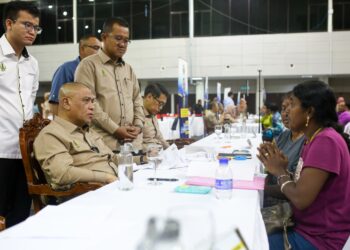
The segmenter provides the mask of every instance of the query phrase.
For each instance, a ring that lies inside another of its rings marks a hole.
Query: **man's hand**
[[[133,125],[126,127],[129,129],[127,129],[129,133],[135,136],[136,136],[141,133],[141,128],[136,126],[132,126]]]
[[[129,126],[123,126],[119,127],[114,133],[114,136],[118,139],[136,139],[137,135],[138,134],[131,133],[129,132],[131,127]],[[131,131],[133,131],[132,129]]]

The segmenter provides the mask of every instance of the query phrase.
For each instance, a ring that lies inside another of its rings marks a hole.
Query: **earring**
[[[309,123],[309,120],[310,118],[311,117],[307,116],[307,120],[305,126],[306,127],[308,127]]]

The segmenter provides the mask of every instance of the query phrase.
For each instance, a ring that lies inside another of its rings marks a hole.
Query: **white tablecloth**
[[[166,177],[179,178],[179,182],[165,182],[159,186],[150,186],[146,178],[153,175],[153,170],[140,170],[134,174],[135,189],[128,191],[118,191],[117,181],[92,192],[87,193],[58,206],[49,206],[36,215],[31,217],[24,222],[0,233],[0,248],[8,250],[30,249],[37,250],[43,249],[60,250],[81,249],[88,250],[97,249],[112,250],[118,249],[129,250],[134,249],[142,239],[145,231],[146,223],[150,216],[155,216],[159,218],[165,218],[171,209],[178,208],[187,208],[206,209],[212,213],[216,237],[232,231],[235,226],[239,228],[250,249],[268,249],[267,236],[260,212],[260,196],[257,190],[233,190],[232,200],[217,200],[212,192],[206,195],[183,194],[174,192],[174,188],[186,179],[186,168],[169,170],[160,170],[157,177]],[[194,149],[213,143],[216,139],[213,135],[194,144]],[[239,138],[236,143],[232,140],[231,145],[242,147],[246,146],[245,140]],[[218,141],[215,146],[218,150],[228,143]],[[201,237],[201,229],[193,232],[191,237]],[[209,225],[200,225],[204,228]],[[253,137],[254,144],[257,143]],[[253,161],[257,159],[253,159],[246,162]]]

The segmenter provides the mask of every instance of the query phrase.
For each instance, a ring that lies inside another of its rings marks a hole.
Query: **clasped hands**
[[[130,124],[125,126],[120,126],[114,133],[115,137],[118,139],[131,140],[136,139],[136,138],[141,132],[141,128]]]
[[[257,156],[259,160],[263,163],[268,172],[275,176],[278,176],[286,173],[287,172],[288,162],[288,158],[277,148],[276,144],[269,142],[265,142],[258,147],[259,154]]]

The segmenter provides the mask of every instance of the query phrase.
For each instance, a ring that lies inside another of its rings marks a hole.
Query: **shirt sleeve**
[[[143,108],[143,100],[140,93],[140,87],[137,79],[136,76],[132,70],[131,80],[132,78],[133,86],[133,93],[134,113],[134,117],[133,124],[138,126],[143,127],[145,118]]]
[[[39,88],[39,68],[38,63],[39,62],[35,61],[35,75],[31,96],[33,105],[34,104],[36,99],[37,92]]]
[[[307,153],[303,158],[304,164],[305,167],[309,167],[318,168],[338,175],[340,172],[341,156],[341,152],[339,147],[335,140],[327,136],[319,136],[314,139],[311,143],[312,143]]]
[[[73,81],[74,75],[73,75],[69,77],[69,73],[66,67],[63,66],[65,65],[61,65],[57,70],[54,75],[52,81],[52,85],[50,93],[49,100],[51,102],[58,103],[59,99],[58,101],[59,90],[61,86],[65,83]]]
[[[98,182],[106,182],[108,174],[101,172],[93,171],[88,169],[76,167],[73,164],[73,159],[68,150],[65,146],[58,138],[51,134],[47,133],[43,133],[39,134],[34,143],[34,150],[36,159],[38,160],[42,168],[49,183],[54,186],[63,186],[73,184],[77,182],[89,182],[93,181]]]
[[[78,82],[85,84],[90,87],[92,91],[96,94],[95,79],[96,79],[95,74],[95,68],[92,61],[82,60],[78,66],[75,73],[75,81]],[[101,106],[100,106],[98,98],[97,99],[95,103],[94,118],[94,123],[105,130],[109,133],[112,134],[119,128],[118,124],[113,121],[108,114],[109,113],[104,112]]]

